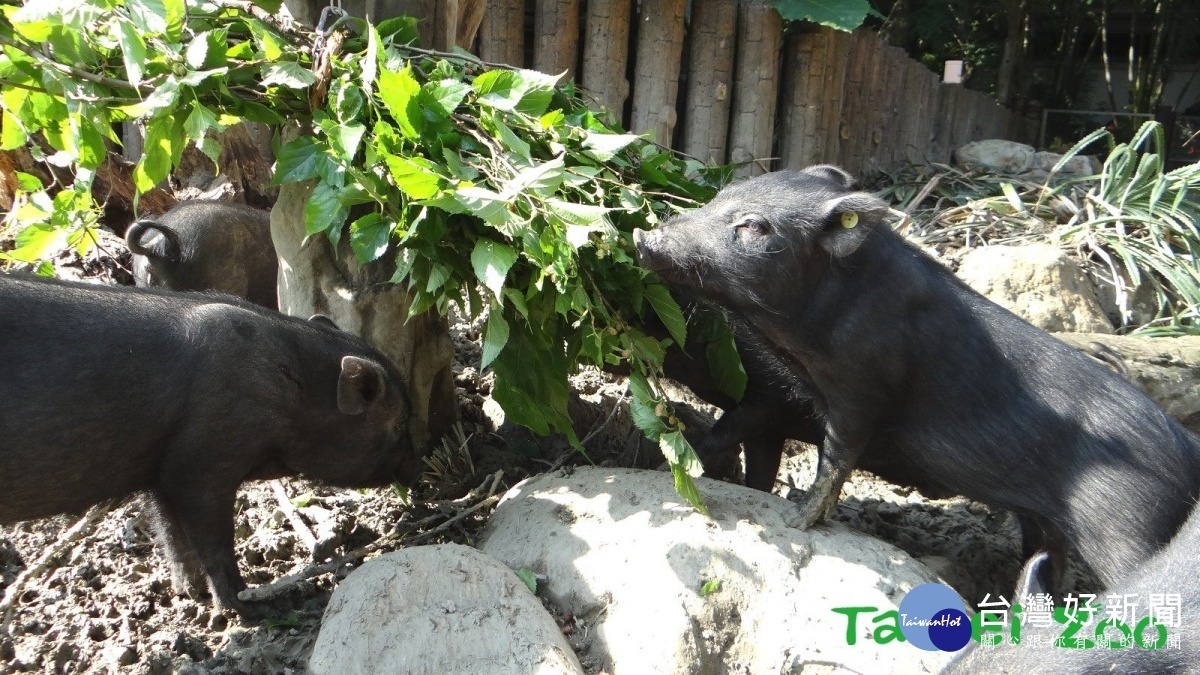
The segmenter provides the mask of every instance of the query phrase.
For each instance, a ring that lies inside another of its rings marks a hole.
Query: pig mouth
[[[641,267],[657,274],[665,280],[692,286],[702,285],[702,280],[698,270],[691,269],[665,253],[661,250],[662,240],[660,231],[634,230],[633,235],[637,260]],[[694,275],[696,279],[688,279]]]

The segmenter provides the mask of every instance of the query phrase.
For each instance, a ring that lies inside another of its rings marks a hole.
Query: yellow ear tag
[[[844,228],[849,229],[853,228],[858,224],[859,216],[857,212],[850,211],[841,213],[841,224]]]

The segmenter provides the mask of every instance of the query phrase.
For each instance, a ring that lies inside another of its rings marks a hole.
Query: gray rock
[[[800,530],[785,525],[796,505],[778,497],[739,486],[701,478],[696,479],[712,517],[706,517],[685,504],[676,493],[670,473],[624,469],[579,468],[569,475],[543,475],[520,483],[504,497],[481,536],[481,548],[514,569],[525,568],[545,578],[538,590],[562,611],[572,611],[588,638],[584,662],[610,673],[814,673],[819,672],[908,673],[937,672],[952,655],[921,650],[902,643],[879,645],[862,635],[872,624],[860,618],[856,645],[846,645],[847,620],[834,607],[873,606],[881,611],[893,609],[911,587],[938,580],[929,570],[897,548],[839,524]],[[718,579],[720,590],[702,595],[701,587]]]
[[[371,560],[340,583],[328,604],[308,667],[312,675],[396,673],[442,675],[476,673],[553,675],[583,672],[579,662],[554,620],[513,572],[479,550],[455,544],[408,548]]]
[[[1019,246],[990,246],[973,249],[960,262],[958,276],[975,290],[1038,327],[1051,332],[1077,332],[1112,333],[1113,327],[1098,299],[1096,289],[1082,268],[1057,247],[1046,244],[1030,244]]]

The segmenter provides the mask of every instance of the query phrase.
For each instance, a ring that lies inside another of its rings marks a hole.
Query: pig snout
[[[671,265],[661,250],[662,231],[634,230],[633,237],[638,262],[643,268],[653,271],[662,271]]]

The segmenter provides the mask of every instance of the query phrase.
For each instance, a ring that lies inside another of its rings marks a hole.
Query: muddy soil
[[[361,563],[358,559],[288,587],[270,603],[279,618],[257,625],[244,624],[233,614],[216,612],[208,598],[181,597],[171,588],[168,569],[151,536],[138,498],[115,506],[68,544],[56,543],[79,519],[78,514],[0,527],[0,595],[51,550],[58,553],[23,583],[6,632],[0,628],[0,673],[303,673],[324,608],[336,583]],[[247,484],[239,494],[236,521],[237,551],[243,575],[251,586],[268,583],[368,545],[386,551],[413,544],[452,541],[469,544],[485,520],[488,508],[460,517],[479,494],[460,499],[502,469],[498,492],[530,475],[580,460],[561,438],[536,438],[503,422],[503,414],[489,397],[491,376],[478,374],[480,324],[457,320],[453,327],[462,434],[437,451],[422,485],[407,495],[391,489],[337,490],[300,480]],[[894,544],[926,562],[974,605],[987,593],[1009,595],[1021,562],[1015,519],[964,499],[932,500],[864,473],[856,473],[845,488],[835,519]],[[593,463],[658,468],[663,456],[635,430],[624,402],[625,381],[589,370],[574,377],[572,415]],[[129,283],[127,254],[119,237],[104,238],[104,251],[87,261],[67,258],[57,262],[67,276],[107,283]],[[810,484],[815,450],[797,444],[790,448],[776,489],[781,493]],[[697,434],[713,422],[715,410],[692,399],[680,410]],[[1096,585],[1076,568],[1070,578],[1081,591]]]

